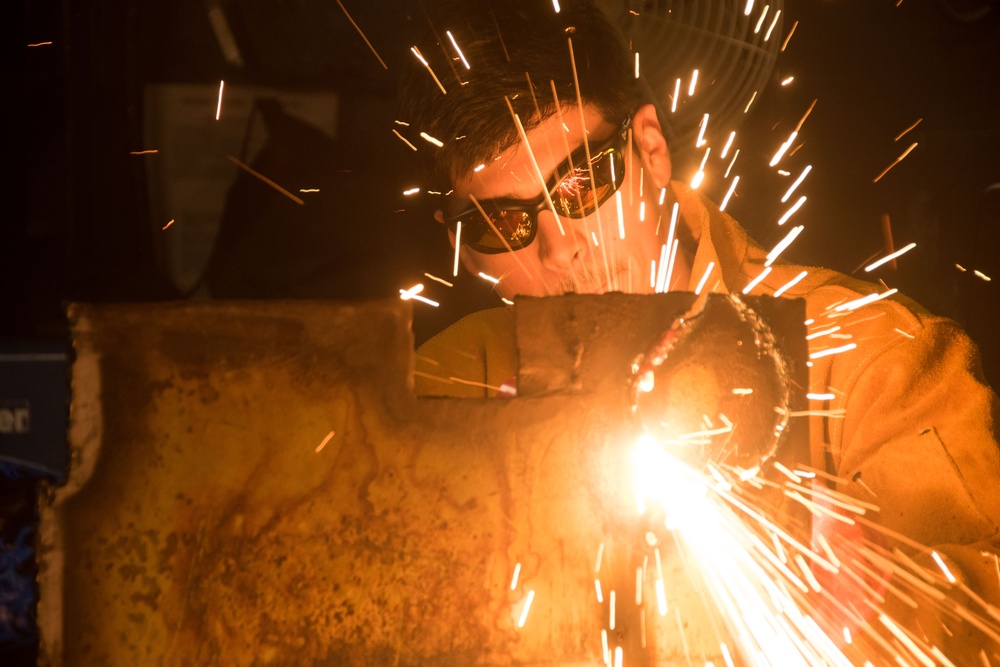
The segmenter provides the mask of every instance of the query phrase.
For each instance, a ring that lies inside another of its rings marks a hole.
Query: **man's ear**
[[[642,163],[655,188],[667,187],[671,177],[671,165],[668,146],[662,132],[655,108],[652,104],[645,104],[636,111],[633,120],[633,136],[638,147]]]

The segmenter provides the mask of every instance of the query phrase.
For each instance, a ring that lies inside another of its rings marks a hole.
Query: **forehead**
[[[520,141],[493,159],[477,166],[471,171],[455,179],[453,197],[457,207],[462,207],[472,194],[478,199],[507,197],[521,199],[534,199],[541,194],[546,179],[571,153],[583,145],[585,137],[589,141],[602,141],[614,131],[616,124],[605,119],[596,107],[586,104],[581,108],[576,105],[564,105],[560,110],[526,133],[527,142]]]

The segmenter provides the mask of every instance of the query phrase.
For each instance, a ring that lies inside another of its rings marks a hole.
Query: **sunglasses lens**
[[[563,178],[552,193],[555,205],[560,214],[568,217],[581,218],[591,214],[606,201],[620,186],[624,177],[624,161],[621,151],[615,148],[609,148],[592,157],[590,169],[579,167],[572,173]],[[591,170],[594,176],[591,180]]]
[[[487,212],[495,230],[478,213],[468,221],[468,232],[463,228],[463,242],[484,253],[497,253],[506,251],[508,244],[512,250],[516,250],[530,243],[534,235],[534,225],[533,218],[527,211],[496,209]]]

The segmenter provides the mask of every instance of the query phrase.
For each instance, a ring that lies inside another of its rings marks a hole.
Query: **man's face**
[[[537,233],[532,243],[514,252],[483,254],[463,245],[460,250],[463,263],[474,275],[481,272],[501,280],[495,290],[508,299],[516,295],[544,296],[572,292],[581,294],[614,291],[637,293],[651,292],[651,262],[659,257],[670,214],[661,220],[660,189],[669,181],[669,167],[654,162],[650,171],[642,128],[636,127],[638,141],[624,149],[626,156],[624,181],[617,193],[585,219],[561,218],[562,232],[553,211],[546,209],[537,214]],[[585,136],[592,147],[601,145],[619,130],[623,119],[605,120],[596,108],[584,104],[582,116],[576,105],[566,107],[526,134],[530,149],[521,142],[478,170],[456,179],[452,196],[455,208],[468,208],[471,194],[478,201],[500,198],[534,201],[542,195],[544,183],[568,156],[583,145]],[[532,163],[532,153],[539,169]]]

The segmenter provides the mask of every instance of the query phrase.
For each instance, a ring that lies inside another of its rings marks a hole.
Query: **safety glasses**
[[[630,122],[629,117],[607,141],[600,145],[590,147],[590,163],[588,168],[585,146],[581,146],[553,171],[546,185],[556,213],[562,217],[581,219],[590,215],[613,195],[623,183],[625,167],[625,150]],[[525,248],[532,243],[537,233],[539,213],[549,207],[542,194],[533,201],[506,198],[479,200],[479,207],[474,206],[446,219],[446,223],[454,230],[461,224],[460,244],[484,254],[493,254]]]

